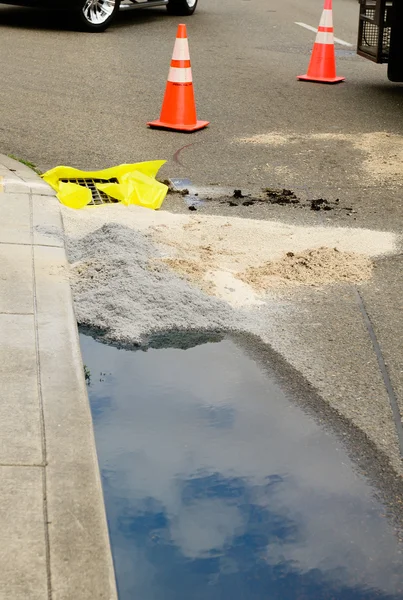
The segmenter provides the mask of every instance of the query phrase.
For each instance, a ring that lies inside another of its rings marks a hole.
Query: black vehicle
[[[120,8],[124,9],[130,7],[126,4],[121,4],[121,0],[0,0],[0,4],[6,4],[31,7],[64,8],[71,12],[80,28],[87,31],[96,32],[100,32],[105,30],[110,25]],[[196,9],[198,0],[131,0],[132,4],[130,9],[162,6],[166,6],[168,13],[175,15],[192,15]]]

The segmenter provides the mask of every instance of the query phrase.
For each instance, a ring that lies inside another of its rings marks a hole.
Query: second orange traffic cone
[[[160,119],[147,123],[151,127],[187,132],[193,132],[201,129],[207,126],[210,122],[197,120],[194,92],[186,25],[179,24],[166,89],[161,112]]]
[[[332,0],[325,0],[324,8],[318,30],[309,65],[307,74],[299,76],[298,79],[308,81],[322,83],[336,83],[344,81],[345,77],[337,77],[336,72],[336,64],[334,43],[332,5]]]

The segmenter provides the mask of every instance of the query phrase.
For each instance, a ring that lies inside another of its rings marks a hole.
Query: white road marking
[[[296,22],[294,23],[302,27],[315,33],[317,33],[318,29],[302,22]],[[350,43],[335,37],[334,40],[336,43],[349,47],[353,47],[353,44]]]

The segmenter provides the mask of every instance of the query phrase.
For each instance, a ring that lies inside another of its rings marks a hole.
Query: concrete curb
[[[60,206],[52,189],[31,169],[7,157],[0,155],[0,318],[0,370],[5,401],[0,416],[0,503],[10,507],[10,513],[0,518],[4,542],[0,549],[0,597],[28,599],[87,600],[117,600],[117,594],[91,416],[68,276]]]

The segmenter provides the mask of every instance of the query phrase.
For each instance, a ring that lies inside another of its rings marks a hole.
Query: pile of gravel
[[[66,246],[71,269],[71,281],[77,319],[80,325],[104,331],[104,340],[126,344],[140,344],[146,335],[156,331],[193,329],[198,330],[220,331],[239,330],[239,314],[225,302],[207,295],[176,275],[161,262],[154,260],[161,254],[156,246],[140,232],[114,223],[109,223],[81,238],[66,237]]]

